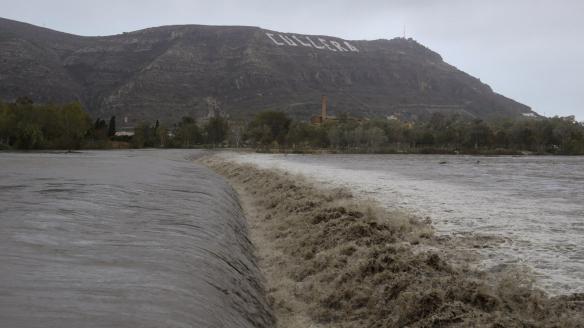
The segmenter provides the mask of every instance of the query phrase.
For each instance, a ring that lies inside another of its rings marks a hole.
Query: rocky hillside
[[[27,96],[38,102],[66,102],[78,99],[95,118],[116,115],[130,125],[141,120],[175,122],[187,114],[201,119],[216,110],[235,118],[245,118],[258,111],[269,109],[283,110],[300,119],[307,119],[319,111],[320,95],[329,95],[332,114],[346,112],[352,115],[370,117],[396,115],[415,117],[438,111],[450,113],[456,112],[475,117],[517,116],[532,113],[530,108],[496,93],[486,84],[444,62],[440,55],[410,39],[363,41],[349,41],[327,36],[310,36],[269,31],[254,27],[186,25],[158,27],[119,35],[102,37],[81,37],[0,18],[0,99],[11,101],[20,96]]]

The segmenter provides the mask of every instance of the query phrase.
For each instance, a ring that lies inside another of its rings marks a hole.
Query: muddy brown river
[[[494,247],[483,248],[480,252],[482,256],[481,267],[487,270],[500,270],[510,267],[519,266],[529,268],[537,278],[537,284],[551,294],[584,293],[584,157],[540,156],[511,157],[412,155],[280,155],[225,153],[224,157],[244,163],[251,163],[264,168],[276,168],[303,175],[323,185],[345,187],[361,198],[371,198],[390,209],[397,208],[414,214],[422,218],[429,217],[439,234],[467,236],[471,234],[492,236],[504,241]]]
[[[192,162],[193,158],[201,155],[200,151],[109,151],[67,154],[49,153],[0,153],[0,327],[270,327],[273,320],[263,295],[260,276],[252,255],[252,247],[246,236],[245,221],[233,190],[224,180],[205,168]]]

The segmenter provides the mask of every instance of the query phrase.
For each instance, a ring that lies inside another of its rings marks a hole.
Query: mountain
[[[37,102],[60,102],[80,101],[94,117],[106,118],[114,114],[128,125],[145,120],[172,123],[187,115],[199,118],[218,111],[233,118],[246,118],[261,110],[271,109],[286,111],[296,118],[306,119],[319,112],[321,95],[328,95],[332,114],[344,112],[361,117],[385,117],[395,114],[414,118],[436,112],[455,113],[480,118],[509,117],[534,114],[529,107],[493,92],[488,85],[444,62],[441,56],[411,39],[396,38],[391,40],[349,41],[327,36],[311,36],[270,31],[256,27],[187,25],[157,27],[113,36],[97,37],[76,36],[6,19],[0,19],[0,99],[11,101],[21,96],[27,96]]]

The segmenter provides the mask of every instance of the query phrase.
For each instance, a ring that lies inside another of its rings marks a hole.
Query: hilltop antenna
[[[403,27],[403,38],[406,39],[406,24],[404,24]]]

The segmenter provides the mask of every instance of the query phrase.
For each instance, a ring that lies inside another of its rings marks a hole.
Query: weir
[[[0,163],[3,169],[0,187],[0,327],[273,327],[273,318],[264,296],[260,275],[252,254],[252,246],[247,237],[246,223],[234,192],[224,180],[206,168],[192,163],[182,151],[126,151],[122,152],[90,152],[78,154],[0,154]],[[199,156],[202,152],[190,152],[187,156]]]

